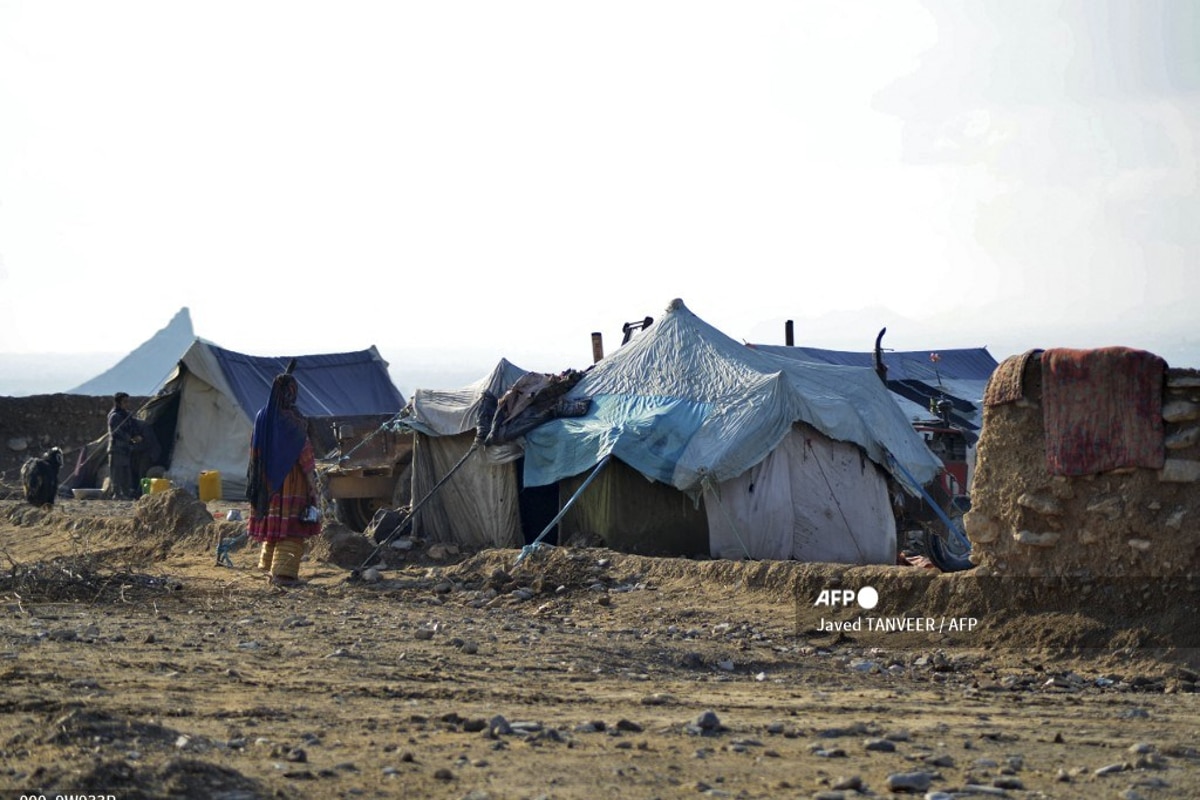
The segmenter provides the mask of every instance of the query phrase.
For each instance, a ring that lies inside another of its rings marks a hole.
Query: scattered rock
[[[923,771],[889,774],[886,779],[886,784],[889,791],[905,793],[921,793],[926,791],[930,788],[933,778],[933,774]]]
[[[693,735],[710,736],[726,731],[727,729],[721,722],[719,718],[715,712],[711,710],[706,710],[699,715],[694,722],[687,725],[685,730]]]

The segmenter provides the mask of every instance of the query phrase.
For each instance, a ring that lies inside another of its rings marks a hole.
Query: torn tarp
[[[507,392],[498,400],[491,427],[484,444],[495,445],[512,441],[544,423],[555,418],[582,416],[588,412],[591,402],[586,398],[568,399],[563,396],[583,378],[583,372],[571,369],[558,374],[528,373],[517,380]]]

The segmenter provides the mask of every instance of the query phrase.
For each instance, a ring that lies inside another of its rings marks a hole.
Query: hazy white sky
[[[896,348],[988,345],[998,358],[1031,347],[1132,344],[1200,367],[1200,336],[1193,321],[1200,249],[1200,5],[1186,0],[672,2],[228,2],[0,0],[0,352],[129,351],[188,305],[198,334],[232,349],[263,355],[379,347],[396,367],[423,351],[431,361],[468,349],[547,371],[588,363],[593,329],[615,348],[623,321],[658,315],[674,296],[734,338],[781,343],[784,319],[796,319],[798,344],[867,349],[882,323]]]

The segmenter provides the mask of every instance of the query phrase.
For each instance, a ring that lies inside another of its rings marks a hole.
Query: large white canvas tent
[[[225,498],[240,499],[245,495],[249,450],[254,418],[267,401],[273,379],[294,361],[293,373],[299,385],[298,408],[310,421],[310,430],[321,457],[320,443],[329,434],[321,421],[383,420],[400,412],[405,400],[390,378],[386,364],[374,346],[365,350],[345,353],[271,357],[253,356],[230,351],[197,337],[181,358],[160,392],[137,414],[152,430],[162,449],[158,461],[165,469],[167,477],[180,487],[196,487],[201,471],[217,471],[221,474],[222,493]],[[73,478],[75,486],[95,484],[98,465]],[[105,436],[92,445],[93,459],[104,452]]]
[[[525,435],[525,485],[560,484],[564,502],[598,464],[606,463],[594,483],[585,488],[561,523],[562,535],[591,532],[612,546],[636,551],[693,554],[703,545],[715,557],[785,558],[848,563],[895,563],[896,535],[885,472],[900,468],[908,480],[924,484],[933,479],[941,465],[912,428],[876,374],[870,369],[804,362],[770,355],[744,346],[692,314],[680,300],[674,300],[658,323],[591,369],[567,397],[591,399],[591,410],[584,417],[555,419]]]
[[[397,423],[414,432],[412,495],[416,510],[413,516],[413,533],[423,538],[475,547],[512,547],[524,544],[524,530],[546,516],[529,506],[541,504],[522,491],[519,468],[522,452],[518,445],[475,446],[485,394],[498,400],[528,372],[501,358],[490,373],[470,385],[456,390],[417,389]]]

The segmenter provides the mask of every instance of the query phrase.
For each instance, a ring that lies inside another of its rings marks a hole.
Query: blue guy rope
[[[552,530],[613,456],[609,453],[596,466],[588,477],[569,499],[558,513],[537,537],[530,544],[523,546],[516,562],[519,565],[523,560],[543,547],[542,542],[543,538]]]
[[[969,552],[971,548],[971,544],[964,531],[960,529],[931,497],[924,488],[915,478],[891,453],[886,453],[889,465],[898,468],[910,484],[918,490],[923,498],[939,517],[959,543]]]

